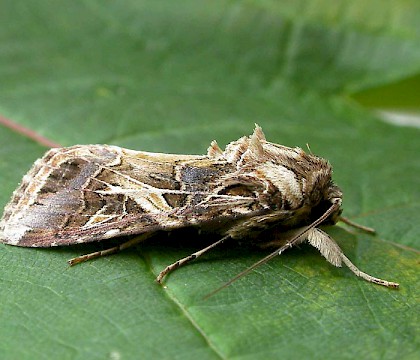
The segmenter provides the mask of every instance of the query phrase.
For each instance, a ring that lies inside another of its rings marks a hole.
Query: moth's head
[[[336,208],[328,217],[322,224],[335,224],[342,212],[341,204],[342,202],[342,193],[339,187],[337,186],[331,181],[329,185],[325,188],[321,198],[317,204],[312,207],[311,211],[310,222],[314,221],[322,216],[332,205],[336,204]]]

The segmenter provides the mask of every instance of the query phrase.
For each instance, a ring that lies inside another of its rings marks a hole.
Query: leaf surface
[[[25,172],[48,149],[21,132],[20,126],[61,145],[108,143],[139,150],[202,155],[213,138],[222,146],[252,132],[255,121],[262,126],[269,141],[305,148],[308,142],[313,152],[330,160],[334,168],[334,179],[344,191],[344,215],[378,230],[374,237],[339,226],[328,230],[351,260],[365,272],[402,284],[397,292],[369,284],[355,277],[347,268],[334,268],[313,249],[305,245],[288,251],[204,302],[202,297],[265,255],[265,251],[226,245],[170,275],[164,289],[153,281],[162,268],[200,248],[200,239],[185,242],[182,237],[157,238],[125,252],[69,268],[65,260],[100,247],[95,245],[39,250],[0,245],[0,358],[79,359],[275,359],[279,358],[344,359],[358,358],[415,359],[419,351],[419,255],[420,191],[419,130],[387,124],[352,99],[353,92],[414,77],[420,73],[420,9],[416,1],[297,1],[286,4],[268,1],[179,1],[92,1],[17,2],[5,0],[0,5],[1,38],[0,55],[0,114],[19,127],[0,127],[0,205],[5,205]]]

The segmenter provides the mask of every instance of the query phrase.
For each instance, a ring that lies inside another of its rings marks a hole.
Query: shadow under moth
[[[397,289],[398,284],[371,276],[361,271],[347,258],[334,240],[317,226],[341,221],[367,231],[374,230],[360,226],[341,216],[342,192],[332,181],[332,169],[328,161],[295,147],[291,148],[266,141],[262,129],[257,125],[253,134],[228,144],[224,151],[213,140],[206,155],[177,155],[136,151],[108,145],[80,145],[64,148],[53,148],[37,161],[25,176],[6,207],[0,223],[0,242],[23,247],[49,247],[84,243],[117,237],[122,239],[120,245],[68,260],[71,265],[101,256],[114,253],[139,243],[157,232],[189,227],[219,235],[219,239],[210,245],[166,267],[157,277],[159,284],[166,274],[201,255],[229,239],[238,239],[263,247],[276,248],[273,252],[223,285],[219,290],[263,263],[280,254],[285,250],[306,240],[313,246],[333,265],[339,267],[343,263],[356,275],[370,282]]]

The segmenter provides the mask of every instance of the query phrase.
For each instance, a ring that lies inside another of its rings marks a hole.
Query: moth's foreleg
[[[399,284],[374,277],[362,271],[355,266],[344,254],[341,249],[335,241],[327,234],[320,229],[314,228],[309,231],[307,235],[307,239],[310,244],[318,249],[321,253],[329,262],[335,266],[340,267],[342,262],[357,276],[367,281],[387,287],[398,288]]]
[[[114,247],[99,251],[87,254],[68,260],[70,266],[103,256],[111,255],[135,245],[143,241],[152,235],[148,233],[139,235],[133,238],[128,241]]]
[[[164,270],[160,272],[156,279],[157,283],[161,283],[164,277],[169,273],[189,262],[196,259],[197,258],[209,250],[221,244],[228,238],[229,238],[229,234],[225,236],[221,239],[210,245],[198,251],[167,266]]]
[[[399,288],[399,284],[394,282],[392,282],[378,278],[372,276],[368,274],[363,272],[359,269],[342,253],[341,256],[342,260],[346,265],[356,276],[360,277],[369,282],[370,282],[387,287],[395,288]]]

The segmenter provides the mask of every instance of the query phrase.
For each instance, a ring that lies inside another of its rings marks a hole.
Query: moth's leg
[[[143,241],[152,235],[148,233],[146,233],[135,237],[121,244],[114,247],[99,251],[87,254],[68,260],[69,265],[72,266],[76,264],[100,257],[113,254],[128,248],[137,244]]]
[[[309,231],[307,235],[307,239],[310,244],[318,249],[325,258],[332,264],[337,267],[341,267],[342,262],[357,276],[369,282],[375,283],[383,286],[397,288],[399,287],[399,284],[374,277],[368,274],[363,272],[354,265],[344,254],[341,249],[335,241],[327,234],[320,229],[314,228]]]
[[[210,245],[198,251],[167,266],[164,270],[160,272],[156,279],[157,283],[161,283],[164,277],[169,273],[189,262],[196,259],[197,258],[209,250],[221,244],[228,238],[229,238],[229,235],[227,235]]]
[[[399,287],[399,284],[397,283],[384,280],[374,277],[368,274],[363,272],[356,267],[343,253],[341,253],[341,257],[343,261],[350,270],[357,276],[362,278],[367,281],[384,286],[388,287],[397,288]]]
[[[338,220],[341,221],[346,224],[353,227],[364,231],[370,233],[374,234],[375,232],[376,231],[372,228],[362,225],[356,223],[352,221],[345,217],[339,216]]]

